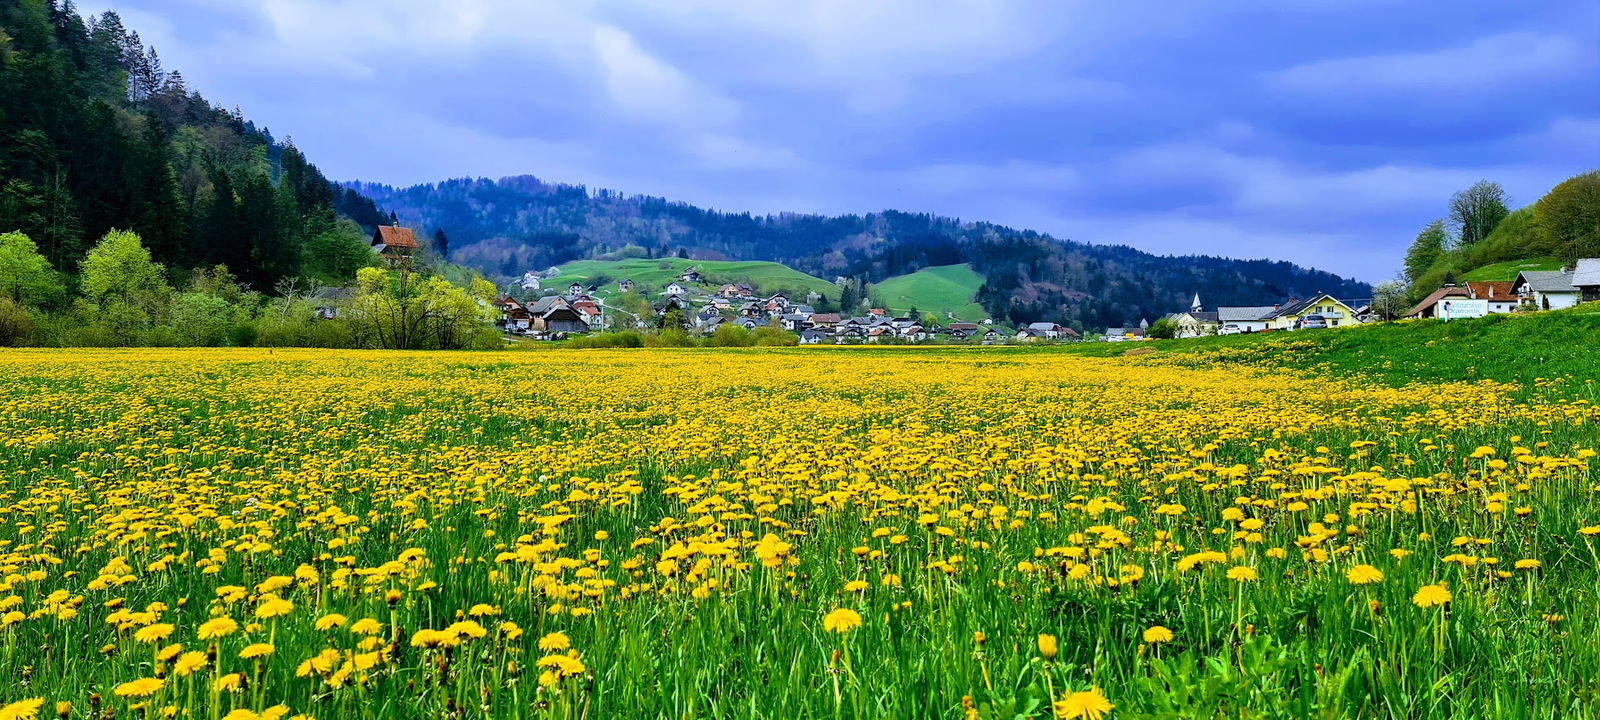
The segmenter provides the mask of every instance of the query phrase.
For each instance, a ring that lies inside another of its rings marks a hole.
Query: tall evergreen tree
[[[440,258],[448,258],[449,248],[449,239],[443,228],[436,228],[433,237],[433,248]]]

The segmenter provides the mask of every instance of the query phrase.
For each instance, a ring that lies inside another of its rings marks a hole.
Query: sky
[[[1600,3],[1589,0],[1217,0],[1186,2],[1043,0],[560,0],[82,0],[82,12],[115,9],[195,90],[294,141],[330,178],[407,185],[456,177],[519,175],[660,196],[730,211],[843,213],[898,209],[997,222],[1085,242],[1125,244],[1156,253],[1286,259],[1374,282],[1394,276],[1405,248],[1424,224],[1445,214],[1449,195],[1483,178],[1500,182],[1520,207],[1572,174],[1600,167]]]

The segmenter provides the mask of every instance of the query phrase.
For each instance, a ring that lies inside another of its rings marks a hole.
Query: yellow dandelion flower
[[[1089,690],[1071,693],[1053,704],[1054,716],[1059,720],[1101,720],[1116,707],[1103,695],[1098,687],[1091,687]]]
[[[214,639],[224,637],[238,630],[238,623],[229,617],[218,617],[201,624],[198,628],[197,634],[200,639]]]
[[[1415,593],[1412,600],[1415,605],[1422,608],[1426,608],[1444,605],[1450,603],[1453,597],[1450,591],[1441,584],[1430,584],[1422,587]]]
[[[823,620],[823,626],[826,631],[844,634],[860,627],[863,621],[861,615],[856,611],[846,608],[838,608],[828,613]]]
[[[1046,660],[1053,660],[1058,656],[1059,650],[1058,641],[1056,635],[1046,634],[1037,634],[1036,642],[1039,654]]]
[[[1361,564],[1352,567],[1346,571],[1346,577],[1349,583],[1360,585],[1377,583],[1383,581],[1384,575],[1378,568],[1367,564]]]
[[[571,646],[569,637],[563,633],[559,632],[552,632],[540,638],[537,645],[540,650],[546,652],[556,652],[566,650]]]
[[[275,648],[272,644],[264,643],[253,643],[242,649],[239,653],[239,658],[250,659],[270,656],[274,652]]]
[[[161,689],[165,684],[164,680],[157,678],[142,678],[117,685],[113,691],[115,695],[122,697],[145,697],[153,694]]]
[[[174,665],[174,673],[181,677],[187,676],[207,665],[207,658],[205,653],[200,651],[189,651],[180,656]]]
[[[0,720],[36,720],[38,712],[44,702],[43,697],[19,700],[0,707]]]
[[[1160,625],[1156,625],[1146,629],[1143,633],[1142,638],[1147,643],[1154,644],[1158,644],[1170,642],[1174,639],[1174,633],[1169,629]]]

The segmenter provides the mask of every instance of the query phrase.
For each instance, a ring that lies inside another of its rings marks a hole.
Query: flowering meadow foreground
[[[0,543],[4,718],[674,718],[1595,717],[1599,714],[1600,388],[1578,376],[1525,385],[1479,381],[1405,386],[1210,356],[1110,358],[1010,349],[791,349],[766,351],[583,351],[469,354],[242,350],[8,351],[0,354]]]

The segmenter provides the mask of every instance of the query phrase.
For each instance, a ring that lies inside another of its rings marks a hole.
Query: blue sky
[[[1373,281],[1389,278],[1418,227],[1443,214],[1449,194],[1483,177],[1501,182],[1519,205],[1530,202],[1567,176],[1600,166],[1600,4],[1589,0],[1306,0],[1126,1],[796,0],[675,0],[671,3],[491,0],[100,0],[79,3],[86,13],[113,8],[201,93],[292,139],[331,177],[408,184],[452,177],[523,175],[675,198],[727,210],[843,213],[895,208],[1001,222],[1087,242],[1123,243],[1154,252],[1284,258]]]

